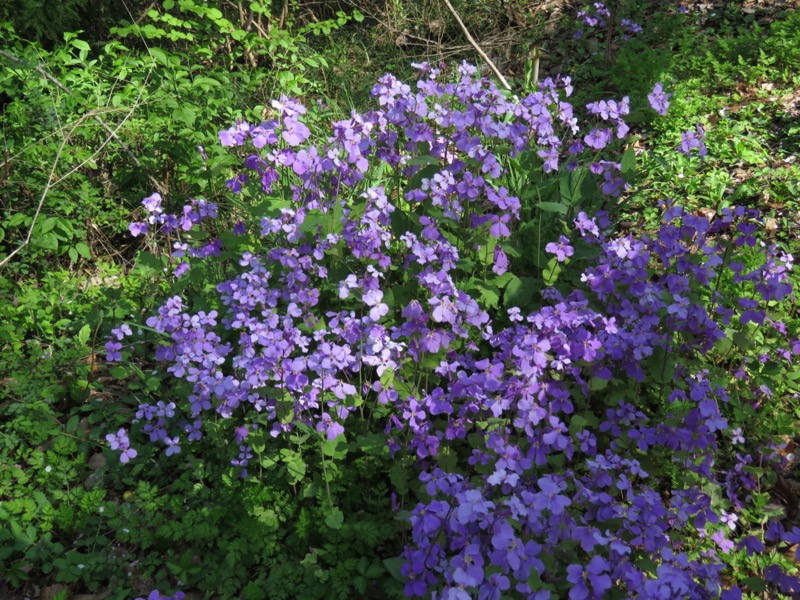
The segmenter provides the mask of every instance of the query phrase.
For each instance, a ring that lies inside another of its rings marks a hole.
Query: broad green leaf
[[[52,250],[56,250],[58,247],[58,239],[54,233],[49,233],[33,238],[32,243],[37,246],[45,249]]]
[[[169,62],[166,54],[161,49],[153,47],[149,49],[150,55],[157,61],[166,66],[169,66]],[[166,33],[162,29],[161,32]]]
[[[608,385],[609,381],[598,377],[593,377],[589,383],[589,389],[592,391],[599,391],[605,389]]]
[[[525,307],[531,300],[536,289],[537,283],[535,279],[528,277],[519,278],[515,276],[509,282],[504,293],[503,303],[505,307]]]
[[[549,260],[546,268],[542,272],[544,280],[547,285],[553,285],[557,280],[561,272],[561,264],[555,256]]]
[[[333,508],[328,514],[325,519],[325,524],[332,529],[338,530],[342,527],[344,520],[344,516],[342,512],[339,508]]]
[[[624,153],[621,160],[621,173],[624,175],[634,172],[636,167],[636,156],[635,151],[633,145],[630,145]]]
[[[402,568],[405,562],[402,557],[394,557],[392,558],[384,559],[383,563],[387,570],[392,576],[396,580],[400,582],[405,582],[405,579],[402,575]]]
[[[553,202],[539,202],[535,206],[544,212],[557,213],[561,214],[566,215],[568,211],[567,205],[561,203]]]
[[[383,389],[387,389],[391,387],[394,381],[395,377],[395,373],[394,369],[390,367],[385,370],[382,374],[380,378],[380,382]]]
[[[123,379],[128,378],[129,374],[128,370],[124,367],[120,365],[117,365],[110,368],[109,372],[114,378],[119,379]]]

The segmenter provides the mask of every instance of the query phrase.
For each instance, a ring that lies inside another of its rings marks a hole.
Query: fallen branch
[[[98,114],[94,113],[92,117],[103,129],[112,138],[119,143],[124,152],[126,153],[137,168],[141,168],[141,164],[138,158],[121,138],[117,135],[116,131],[111,129],[102,119]],[[73,92],[65,86],[56,78],[45,70],[42,66],[36,66],[34,69],[68,95],[73,95]],[[156,178],[147,173],[148,180],[160,194],[166,195],[167,190]],[[24,61],[4,50],[0,50],[0,55],[5,57],[12,61],[19,63]]]
[[[131,116],[138,105],[143,92],[143,88],[137,97],[137,101],[134,106],[117,125],[115,129],[111,129],[99,116],[96,111],[92,111],[80,117],[69,130],[65,133],[54,160],[25,238],[20,245],[0,261],[0,268],[8,262],[23,249],[29,245],[46,197],[50,190],[92,160],[113,139],[118,141],[133,160],[137,167],[142,167],[136,157],[118,136],[117,132]],[[94,151],[91,155],[64,175],[56,179],[55,172],[65,148],[71,136],[85,120],[91,118],[98,122],[109,136]],[[71,96],[72,92],[40,66],[35,69],[44,77],[55,84],[61,90]],[[0,49],[0,55],[19,63],[24,61]],[[148,175],[148,179],[160,191],[166,192],[165,188],[152,176]],[[63,127],[62,132],[67,128]]]
[[[512,89],[510,85],[502,74],[488,56],[477,43],[471,35],[463,22],[449,0],[444,0],[446,5],[462,29],[467,39],[473,47],[489,66],[498,78],[507,91],[511,91]]]

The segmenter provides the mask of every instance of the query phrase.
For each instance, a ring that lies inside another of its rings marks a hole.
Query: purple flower
[[[433,308],[431,315],[434,321],[441,323],[443,322],[454,323],[457,314],[455,306],[450,298],[444,295],[442,298],[435,297],[430,299],[429,302]]]
[[[663,116],[667,114],[668,109],[670,105],[669,99],[672,97],[672,93],[665,93],[663,90],[662,83],[659,82],[655,84],[652,92],[648,96],[648,98],[651,108]]]
[[[552,242],[546,245],[545,249],[548,253],[555,254],[558,262],[564,262],[569,257],[573,255],[574,251],[573,247],[569,245],[569,239],[562,235],[560,238],[558,243]]]
[[[569,593],[569,600],[581,600],[598,597],[602,597],[605,591],[611,590],[612,584],[611,577],[606,573],[609,569],[609,565],[607,561],[599,555],[594,555],[585,568],[580,565],[572,564],[567,567],[567,580],[574,584]]]
[[[141,222],[133,222],[129,224],[129,232],[135,237],[148,233],[149,228],[147,223]]]
[[[120,352],[122,344],[116,341],[109,341],[105,343],[106,354],[106,360],[110,362],[118,361],[122,359],[122,356]]]
[[[561,495],[562,487],[549,476],[545,477],[539,478],[537,482],[541,491],[534,495],[534,502],[533,506],[539,511],[548,510],[554,515],[561,515],[567,507],[573,503],[568,497]]]
[[[598,150],[604,149],[611,139],[612,135],[611,130],[607,129],[597,129],[595,128],[583,138],[584,143],[591,148]]]
[[[175,438],[165,437],[163,440],[167,447],[166,453],[165,451],[166,456],[170,456],[181,452],[181,448],[179,444],[179,437],[173,437]]]
[[[691,156],[691,151],[696,149],[699,157],[704,157],[707,153],[707,149],[704,142],[705,134],[704,128],[699,124],[697,124],[695,130],[688,130],[683,132],[681,142],[678,150],[687,156]]]
[[[285,142],[291,146],[297,146],[303,143],[310,135],[310,131],[306,125],[295,119],[286,119],[284,122],[284,128],[281,134]]]
[[[138,455],[138,451],[133,448],[127,448],[121,453],[120,458],[121,463],[125,464],[127,463]]]

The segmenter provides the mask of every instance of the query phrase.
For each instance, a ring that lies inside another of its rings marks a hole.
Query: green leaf
[[[287,471],[289,475],[289,480],[291,484],[295,484],[301,481],[304,477],[306,473],[306,465],[299,454],[293,454],[286,463],[287,465]]]
[[[370,432],[361,435],[357,438],[356,443],[359,449],[361,449],[365,454],[373,456],[380,456],[387,455],[389,450],[386,441],[386,436],[382,434],[374,432]]]
[[[746,590],[755,593],[761,593],[765,591],[767,586],[763,578],[754,576],[755,577],[749,577],[742,580],[742,584],[744,585]]]
[[[173,9],[174,7],[174,0],[164,0],[162,4],[163,8],[168,11]]]
[[[604,389],[608,386],[609,381],[598,377],[593,377],[589,383],[589,389],[592,391],[600,391]]]
[[[162,64],[169,67],[169,61],[165,52],[158,48],[153,47],[149,48],[149,52],[153,59]]]
[[[567,205],[561,203],[555,202],[539,202],[535,206],[544,212],[555,213],[566,215],[568,210]]]
[[[88,260],[92,259],[91,258],[91,252],[89,247],[86,243],[82,242],[78,242],[74,247],[77,253],[82,257]]]
[[[54,217],[50,217],[41,222],[41,224],[37,228],[36,234],[42,235],[52,231],[58,222],[58,219]]]
[[[71,42],[72,46],[73,46],[83,52],[89,52],[91,48],[88,43],[82,40],[76,39]]]
[[[345,457],[348,451],[347,443],[344,434],[340,434],[338,437],[332,440],[325,440],[322,445],[324,455],[337,459],[341,459]]]
[[[392,576],[396,580],[400,582],[405,582],[405,579],[402,575],[402,568],[405,562],[402,557],[394,557],[392,558],[384,559],[383,563],[387,570]]]
[[[397,493],[404,495],[409,491],[408,482],[408,475],[405,469],[402,465],[395,463],[391,468],[389,472],[389,478]]]
[[[649,358],[647,362],[648,366],[648,370],[656,383],[665,384],[670,382],[674,379],[676,363],[673,357],[665,352],[664,348],[659,347],[653,349],[653,353]]]
[[[387,389],[391,387],[394,381],[395,376],[395,372],[393,368],[389,367],[383,373],[380,378],[380,382],[383,389]]]
[[[342,512],[339,508],[333,508],[328,514],[325,519],[325,524],[332,529],[337,530],[341,528],[343,524],[344,520],[344,516]]]
[[[117,365],[110,368],[109,372],[114,378],[119,379],[126,379],[129,375],[128,371],[122,365]]]
[[[196,119],[197,113],[190,108],[185,106],[181,106],[173,111],[172,116],[174,120],[182,122],[188,126],[188,127],[192,127],[194,124]]]
[[[495,289],[491,289],[487,287],[480,287],[480,297],[483,302],[487,307],[492,308],[497,308],[499,305],[499,292]]]
[[[624,175],[635,172],[636,164],[636,156],[635,151],[633,145],[630,145],[624,153],[621,160],[621,173]]]
[[[35,237],[32,241],[33,244],[42,248],[49,250],[56,250],[58,247],[58,239],[54,233],[48,233],[43,235]]]
[[[753,347],[753,341],[750,335],[743,331],[738,331],[732,334],[733,341],[740,349],[744,350],[748,350]]]
[[[537,282],[534,278],[528,277],[519,278],[515,276],[509,282],[505,289],[503,303],[507,307],[525,307],[531,300],[536,289]]]
[[[491,238],[477,250],[477,254],[478,258],[482,264],[487,265],[487,266],[493,264],[494,260],[494,250],[497,243],[496,239]]]
[[[80,344],[85,344],[88,340],[91,333],[91,327],[87,324],[82,327],[78,333],[77,338]]]
[[[544,269],[542,273],[545,281],[548,285],[553,285],[556,281],[561,271],[561,265],[556,257],[552,257],[548,262],[547,268]]]
[[[430,155],[426,155],[422,156],[419,156],[409,160],[407,164],[412,166],[415,165],[438,165],[440,164],[438,159]]]

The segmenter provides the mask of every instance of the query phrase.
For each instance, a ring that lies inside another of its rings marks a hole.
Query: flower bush
[[[323,470],[346,451],[379,458],[383,451],[418,475],[416,483],[392,468],[393,502],[408,530],[399,573],[407,595],[440,598],[560,597],[737,598],[743,593],[728,566],[739,553],[767,555],[764,544],[791,543],[800,533],[773,520],[763,536],[745,529],[735,518],[759,497],[760,481],[751,466],[774,455],[747,438],[745,415],[763,408],[772,392],[761,375],[789,370],[799,345],[775,315],[791,295],[792,255],[757,242],[758,211],[740,207],[721,208],[709,218],[665,201],[662,226],[650,235],[634,236],[617,231],[611,213],[627,188],[635,156],[626,149],[628,98],[597,101],[579,111],[569,103],[570,79],[545,80],[537,93],[511,100],[464,63],[452,70],[421,64],[416,90],[387,74],[373,89],[378,108],[334,123],[325,143],[314,144],[304,105],[283,96],[263,123],[237,122],[218,137],[241,158],[242,169],[229,177],[230,205],[196,199],[173,215],[158,194],[144,200],[145,219],[131,225],[131,233],[168,240],[178,290],[145,325],[159,336],[154,358],[187,389],[186,397],[140,404],[130,437],[149,440],[172,458],[198,442],[216,448],[243,479],[261,481],[265,471],[283,469],[290,484],[304,484],[315,448]],[[785,594],[795,593],[800,585],[780,556],[771,555],[756,574]],[[114,330],[107,344],[108,360],[129,360],[138,334],[127,323]],[[329,528],[360,518],[355,498],[343,514],[329,494]],[[107,437],[126,463],[138,459],[125,429]],[[705,153],[700,130],[681,141],[681,151]],[[653,110],[664,115],[670,101],[659,83],[651,96]],[[299,441],[300,450],[286,447],[287,437]]]

